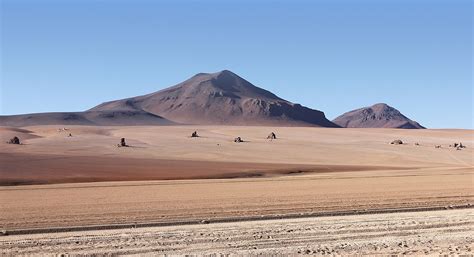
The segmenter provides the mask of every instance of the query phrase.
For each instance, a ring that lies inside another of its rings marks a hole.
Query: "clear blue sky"
[[[430,128],[473,128],[473,83],[472,76],[473,6],[470,0],[392,0],[260,1],[217,1],[73,0],[1,0],[1,94],[0,115],[36,112],[85,110],[105,101],[150,93],[178,83],[199,72],[213,72],[225,69],[233,71],[256,85],[271,91],[283,98],[323,111],[330,120],[349,110],[382,102],[392,105],[411,118]]]

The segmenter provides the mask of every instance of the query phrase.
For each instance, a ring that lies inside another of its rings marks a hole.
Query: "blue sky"
[[[241,1],[222,1],[68,0],[1,0],[1,94],[0,115],[37,112],[86,110],[102,102],[153,92],[178,83],[199,72],[213,72],[225,69],[233,71],[256,85],[271,91],[283,98],[323,111],[330,120],[349,110],[382,102],[390,104],[411,118],[430,128],[473,128],[472,29],[473,4],[471,0],[413,0]]]

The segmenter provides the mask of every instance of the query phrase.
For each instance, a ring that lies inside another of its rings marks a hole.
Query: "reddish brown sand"
[[[87,182],[114,181],[172,180],[193,179],[244,178],[248,177],[265,177],[279,175],[292,175],[308,173],[317,173],[351,171],[410,169],[408,168],[345,165],[306,165],[282,164],[223,162],[179,160],[144,159],[134,158],[99,157],[87,156],[46,155],[16,154],[4,153],[0,157],[1,168],[0,173],[0,186],[15,185],[42,184]]]
[[[110,182],[4,187],[0,187],[0,199],[2,206],[0,221],[4,229],[15,229],[115,224],[131,223],[190,221],[231,217],[247,217],[295,214],[329,213],[340,211],[392,209],[459,206],[474,203],[472,188],[473,169],[456,169],[448,170],[430,169],[425,170],[375,171],[320,173],[307,175],[259,178],[205,180],[179,180],[139,182]]]
[[[0,224],[5,231],[93,225],[175,222],[197,222],[203,220],[266,218],[278,216],[308,216],[320,214],[330,215],[341,211],[356,212],[389,210],[402,211],[406,208],[446,208],[472,205],[474,201],[473,184],[474,173],[473,162],[474,134],[472,130],[422,130],[297,128],[181,126],[159,127],[71,127],[66,131],[58,131],[58,126],[37,126],[22,129],[0,128],[0,138],[3,142],[13,135],[19,136],[24,145],[3,144],[0,150],[0,180],[4,186],[0,186]],[[472,241],[463,234],[449,244],[471,247]],[[460,141],[468,147],[460,151],[448,146]],[[122,136],[132,147],[116,148]],[[177,243],[178,252],[185,253],[190,245]],[[276,132],[278,139],[271,141],[265,139],[270,131]],[[431,228],[444,219],[434,222],[428,219],[422,225]],[[247,142],[238,144],[231,140],[239,135]],[[405,145],[390,145],[389,141],[402,139]],[[200,138],[189,138],[193,130],[198,130]],[[271,231],[279,231],[277,223],[270,223]],[[110,182],[78,183],[60,184],[66,182],[105,181]],[[449,238],[449,228],[445,228],[442,238]],[[307,244],[318,244],[318,239],[312,238]],[[404,253],[399,248],[385,253]],[[12,244],[4,240],[0,248]],[[394,236],[403,234],[405,230],[401,228]],[[424,212],[414,215],[423,219]],[[334,223],[333,228],[337,230],[340,224]],[[44,184],[12,186],[14,184]],[[264,248],[254,253],[266,253]],[[191,251],[199,254],[199,248]],[[358,250],[354,252],[372,252]]]

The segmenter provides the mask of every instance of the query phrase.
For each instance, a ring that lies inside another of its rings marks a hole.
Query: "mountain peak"
[[[385,103],[377,103],[371,106],[373,108],[380,108],[391,107],[387,104]]]
[[[238,75],[233,72],[229,70],[223,69],[225,70],[222,70],[218,72],[215,73],[218,74],[224,74],[237,76]]]
[[[389,105],[385,103],[379,103],[375,104],[369,107],[365,107],[368,108],[370,108],[374,110],[375,111],[380,112],[385,111],[396,110],[396,109]]]
[[[230,83],[235,83],[235,81],[240,80],[247,82],[249,85],[250,83],[241,77],[234,73],[228,70],[221,70],[223,71],[216,72],[211,74],[212,77],[217,80],[223,80],[223,82]]]
[[[384,103],[378,103],[371,106],[358,109],[345,113],[333,120],[333,122],[343,127],[366,128],[405,128],[420,129],[425,127],[412,120],[411,120],[401,113],[396,109]]]
[[[214,73],[213,75],[214,75],[216,79],[242,79],[243,81],[243,78],[242,78],[236,74],[228,70],[222,70],[222,71]]]
[[[196,77],[205,76],[214,77],[218,77],[220,75],[234,76],[238,76],[238,75],[229,70],[220,70],[222,71],[207,73],[198,73],[196,74],[191,78]]]
[[[387,115],[391,113],[394,115],[401,115],[401,113],[396,109],[389,105],[385,103],[378,103],[369,107],[365,107],[365,109],[369,109],[375,113],[382,115],[383,115],[384,112]],[[363,107],[362,109],[364,109]]]

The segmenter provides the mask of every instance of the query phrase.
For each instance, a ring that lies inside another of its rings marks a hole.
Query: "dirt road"
[[[112,230],[9,236],[0,237],[0,253],[5,254],[58,254],[62,253],[73,254],[143,254],[147,253],[160,254],[241,254],[247,255],[266,254],[309,254],[313,255],[384,254],[409,254],[418,255],[435,254],[473,254],[474,238],[472,231],[474,227],[474,213],[472,209],[388,214],[357,215],[353,216],[289,219],[266,221],[258,221],[164,227]]]

